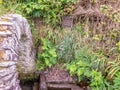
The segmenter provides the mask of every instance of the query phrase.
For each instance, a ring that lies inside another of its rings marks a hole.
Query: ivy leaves
[[[20,0],[22,1],[18,2],[22,5],[19,7],[22,7],[21,10],[23,13],[24,14],[27,16],[32,17],[40,17],[44,19],[42,20],[46,23],[44,24],[50,24],[54,25],[59,22],[61,17],[60,12],[63,11],[63,10],[65,6],[69,7],[69,5],[74,3],[78,0],[39,0],[35,1],[29,0],[24,1]]]

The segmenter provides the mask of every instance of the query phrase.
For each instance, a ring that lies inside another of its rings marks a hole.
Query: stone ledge
[[[47,88],[52,88],[56,90],[58,89],[63,90],[61,89],[66,90],[68,90],[66,89],[71,90],[83,90],[85,89],[81,88],[78,86],[74,84],[50,84],[52,83],[46,85],[49,87]],[[48,90],[49,90],[50,89],[48,89]]]

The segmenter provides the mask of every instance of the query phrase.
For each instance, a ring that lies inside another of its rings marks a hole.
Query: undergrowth
[[[1,9],[5,10],[5,12],[0,11],[0,14],[6,13],[6,12],[15,13],[15,12],[23,15],[27,17],[28,18],[34,17],[39,18],[37,17],[42,17],[43,22],[43,26],[42,30],[35,31],[34,25],[32,24],[31,24],[34,37],[35,45],[38,46],[37,59],[37,69],[40,70],[44,70],[51,67],[57,63],[63,64],[66,65],[66,68],[72,77],[73,76],[78,77],[77,82],[80,86],[86,84],[90,86],[91,90],[120,90],[119,86],[120,84],[119,80],[120,66],[120,23],[119,18],[120,14],[119,11],[120,1],[114,0],[81,0],[75,4],[76,0],[60,0],[55,2],[55,0],[48,0],[50,1],[43,0],[39,0],[34,2],[30,0],[20,0],[20,2],[16,0],[14,1],[16,2],[11,2],[12,0],[7,1],[3,0],[2,5],[0,4]],[[70,15],[74,16],[74,23],[76,23],[72,30],[68,30],[59,28],[59,29],[54,27],[54,25],[58,27],[61,22],[61,16],[63,16],[64,15]],[[9,4],[9,8],[7,7]],[[71,9],[69,8],[72,7]]]

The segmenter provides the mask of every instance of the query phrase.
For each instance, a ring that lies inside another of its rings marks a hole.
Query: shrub
[[[57,62],[57,58],[56,47],[48,40],[44,38],[41,39],[43,45],[42,46],[42,53],[38,53],[37,67],[38,70],[42,70],[48,67],[51,67],[53,65]]]
[[[106,63],[105,64],[106,59],[104,58],[100,58],[98,54],[91,52],[91,50],[86,46],[85,46],[81,48],[76,54],[75,60],[73,60],[69,63],[68,63],[66,67],[68,71],[69,71],[72,76],[77,76],[78,78],[78,82],[81,83],[85,83],[91,86],[92,90],[102,90],[104,89],[106,84],[105,85],[104,79],[105,79],[102,72],[104,72],[105,67],[104,67]],[[100,88],[102,89],[97,89]]]
[[[21,9],[23,12],[24,13],[28,16],[33,17],[42,17],[44,22],[48,24],[52,24],[53,25],[57,23],[58,23],[58,19],[60,22],[61,15],[60,17],[60,12],[64,13],[63,12],[63,9],[69,7],[69,5],[75,3],[76,0],[39,0],[34,2],[32,1],[27,0],[29,1],[25,1],[23,2],[22,0],[21,6],[22,8]]]

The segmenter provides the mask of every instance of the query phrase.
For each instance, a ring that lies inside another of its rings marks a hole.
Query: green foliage
[[[45,23],[49,23],[49,24],[53,23],[51,24],[55,24],[59,21],[58,20],[60,21],[60,16],[61,18],[60,14],[60,10],[61,11],[63,10],[65,6],[67,7],[71,4],[75,2],[77,0],[56,0],[58,1],[54,0],[37,0],[39,1],[31,2],[33,1],[26,2],[22,2],[21,4],[21,8],[22,12],[26,14],[27,16],[34,17],[42,17]]]
[[[2,14],[11,13],[15,13],[19,14],[24,15],[22,12],[21,8],[21,4],[16,2],[18,2],[18,0],[13,0],[15,1],[11,0],[2,0],[2,4],[0,9],[2,10]]]
[[[66,67],[72,76],[77,76],[79,82],[87,82],[90,86],[92,90],[120,90],[119,85],[120,87],[120,57],[115,58],[117,57],[115,56],[119,56],[120,48],[120,31],[116,28],[114,27],[120,26],[116,23],[115,24],[112,22],[120,22],[119,16],[119,10],[114,10],[114,8],[110,5],[100,5],[100,9],[102,13],[106,16],[110,18],[110,22],[107,23],[112,23],[107,26],[107,24],[104,20],[98,23],[99,30],[97,29],[97,25],[93,27],[92,24],[93,23],[94,25],[94,21],[90,24],[85,22],[81,23],[81,25],[78,25],[73,29],[79,32],[74,32],[74,31],[68,34],[64,33],[67,31],[63,31],[64,34],[60,35],[60,32],[57,32],[49,29],[45,30],[43,30],[45,35],[42,37],[46,37],[48,39],[42,38],[41,40],[42,44],[41,53],[39,51],[37,58],[37,69],[39,70],[43,70],[46,68],[50,67],[56,63],[57,62],[57,58],[63,62],[64,63],[66,63]],[[61,16],[71,14],[74,9],[74,5],[77,0],[13,0],[4,0],[0,1],[0,15],[1,15],[7,12],[21,14],[27,17],[38,17],[36,18],[40,17],[42,18],[44,23],[46,24],[50,24],[58,26],[56,24],[57,22],[61,23]],[[35,31],[35,29],[34,25],[30,21],[35,44],[35,46],[37,42],[40,38],[39,33]],[[102,51],[102,53],[93,53],[88,47],[90,47],[94,48],[94,52]],[[96,4],[98,0],[90,0],[92,4]],[[57,50],[55,46],[50,41],[54,42],[53,43],[57,42],[58,48]],[[60,41],[56,38],[58,34],[62,37],[60,37],[61,41],[59,42]],[[113,28],[111,30],[107,30],[108,26]],[[114,60],[113,61],[109,61],[105,61],[110,59]],[[92,14],[89,18],[91,22]],[[109,82],[105,79],[112,80]],[[56,50],[58,51],[58,55],[57,56]],[[106,55],[109,59],[104,56],[102,55]],[[85,45],[89,45],[87,48]],[[85,31],[84,32],[85,29],[89,29]],[[80,47],[84,45],[85,47]],[[88,26],[90,26],[91,25],[90,29]],[[107,73],[107,77],[105,77],[106,75]],[[86,18],[89,16],[85,17]],[[107,17],[105,20],[106,21]],[[100,23],[100,28],[99,26]],[[101,29],[104,28],[103,30]],[[78,36],[81,35],[80,37]],[[117,48],[116,50],[114,49]]]
[[[74,36],[72,33],[72,32],[68,33],[65,33],[67,34],[63,37],[58,45],[58,59],[62,61],[62,62],[66,62],[67,63],[75,59],[75,56],[76,44]]]
[[[30,25],[31,32],[33,36],[33,42],[35,47],[37,47],[38,42],[40,38],[39,36],[39,32],[35,27],[35,25],[32,20],[28,20],[28,21]]]
[[[114,85],[113,84],[114,90],[120,90],[120,72],[119,72],[117,73],[116,73],[113,81]]]
[[[91,86],[92,90],[102,90],[104,89],[106,84],[105,84],[104,80],[105,82],[104,76],[103,78],[102,72],[104,72],[105,66],[106,62],[105,64],[106,59],[105,58],[101,58],[101,56],[99,57],[100,56],[96,54],[91,52],[90,49],[89,50],[87,46],[85,46],[79,50],[76,54],[76,56],[75,60],[73,60],[69,63],[68,63],[66,67],[68,71],[69,71],[72,76],[77,76],[78,78],[78,82],[85,82]]]
[[[87,47],[86,46],[82,48],[77,52],[75,60],[73,60],[67,65],[67,69],[69,70],[71,75],[75,75],[76,74],[81,82],[82,79],[84,79],[80,77],[89,77],[90,70],[91,71],[94,67],[95,64],[97,64],[93,62],[96,60],[97,60],[97,55],[95,54],[90,53]],[[98,68],[97,66],[96,69]]]
[[[93,72],[92,70],[90,74],[91,78],[91,83],[90,84],[91,90],[106,90],[105,82],[104,81],[104,76],[103,78],[102,73],[95,70],[93,70]]]
[[[73,75],[77,75],[80,82],[81,81],[85,78],[83,77],[87,75],[84,75],[87,70],[88,73],[90,69],[89,66],[89,58],[88,60],[89,55],[87,58],[83,56],[87,56],[86,51],[82,50],[80,50],[79,55],[76,60],[72,60],[68,65],[67,63],[67,70],[69,70],[70,74]],[[78,59],[78,57],[79,57],[79,58]]]
[[[85,35],[84,28],[85,27],[84,24],[80,24],[82,25],[75,25],[74,30],[78,31],[79,35],[80,33],[82,37],[83,36]]]
[[[97,54],[93,54],[92,58],[91,59],[91,65],[93,69],[99,71],[103,74],[105,74],[105,70],[107,62],[108,61],[106,57],[102,55]]]
[[[43,45],[42,46],[42,53],[38,53],[38,55],[37,66],[38,70],[42,70],[46,68],[46,67],[50,67],[55,64],[57,60],[56,47],[48,40],[44,38],[41,39]]]
[[[44,34],[43,33],[45,34],[45,37],[51,41],[52,43],[56,43],[54,42],[59,41],[57,39],[57,35],[55,34],[55,30],[52,28],[48,26],[48,27],[45,26],[43,31],[44,32],[40,34]],[[56,32],[57,32],[57,31],[56,30]],[[43,35],[41,35],[41,36],[42,36]]]
[[[120,71],[120,56],[119,56],[113,61],[109,61],[107,66],[106,71],[108,73],[107,78],[109,79],[113,79],[114,75],[118,72]]]
[[[11,0],[3,0],[2,5],[2,11],[6,12],[4,13],[9,12],[21,14],[27,17],[41,17],[43,20],[45,24],[50,24],[54,25],[59,22],[60,24],[61,17],[61,13],[67,13],[67,11],[64,11],[64,7],[65,8],[69,7],[69,5],[73,4],[78,0],[13,0],[15,1]],[[73,10],[72,8],[72,10],[71,13]]]

